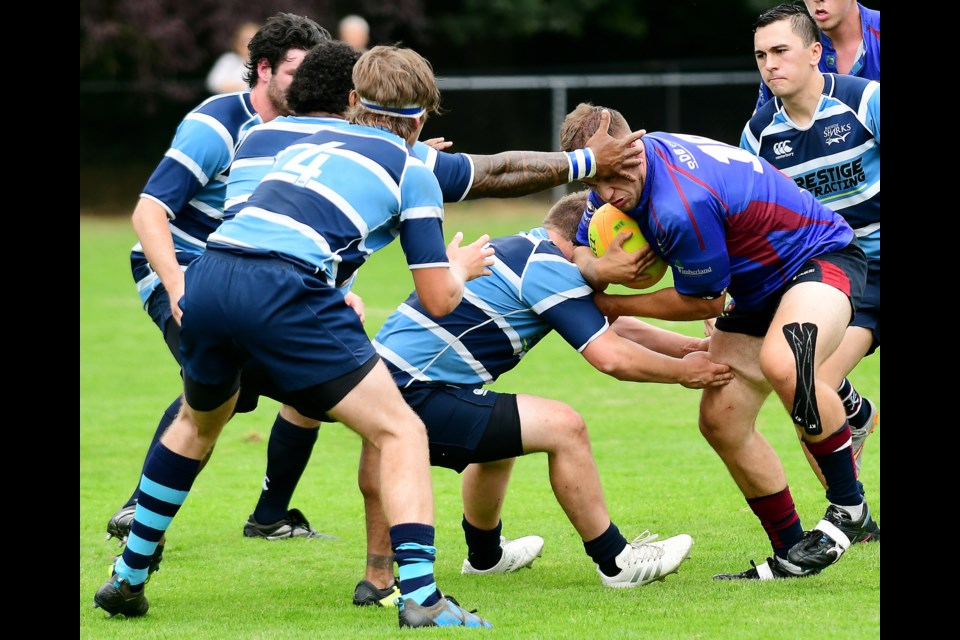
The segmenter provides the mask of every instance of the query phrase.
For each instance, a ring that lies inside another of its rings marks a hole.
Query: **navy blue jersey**
[[[858,3],[861,25],[861,44],[855,61],[849,75],[880,82],[880,11],[869,9]],[[818,66],[823,73],[838,73],[836,51],[830,39],[825,33],[821,32],[822,55]],[[755,110],[759,108],[773,97],[765,83],[761,82]]]
[[[740,147],[764,158],[795,181],[797,185],[809,191],[823,204],[841,214],[856,232],[861,246],[869,258],[879,259],[880,251],[880,83],[846,75],[824,74],[824,88],[812,121],[801,128],[790,119],[778,98],[770,101],[757,111],[743,130]]]
[[[494,239],[490,243],[495,249],[495,264],[491,267],[492,275],[472,280],[466,284],[462,302],[452,313],[438,319],[427,313],[414,292],[388,319],[373,340],[378,352],[388,365],[399,386],[404,387],[414,381],[425,382],[436,381],[463,386],[478,386],[492,382],[505,372],[514,368],[529,350],[554,328],[574,348],[581,351],[608,328],[607,321],[593,302],[593,292],[578,270],[551,241],[543,227],[528,232]]]
[[[739,310],[760,310],[810,258],[844,248],[855,238],[852,230],[842,217],[818,202],[813,196],[767,162],[745,150],[699,136],[653,132],[642,137],[647,165],[646,178],[638,205],[626,214],[636,219],[645,238],[649,240],[654,251],[671,266],[676,291],[689,296],[719,295],[725,288],[736,301]],[[577,234],[577,242],[586,245],[591,210],[603,203],[593,191]]]
[[[207,99],[187,115],[178,127],[170,147],[150,177],[141,195],[158,203],[167,213],[178,261],[184,269],[203,252],[208,235],[219,226],[223,215],[228,171],[234,156],[234,150],[246,131],[262,121],[251,104],[249,91],[216,95]],[[131,252],[131,267],[144,306],[160,280],[150,266],[138,242]]]
[[[343,285],[370,255],[399,237],[410,268],[449,266],[442,227],[443,212],[442,197],[436,178],[422,162],[411,154],[408,145],[398,135],[376,128],[346,124],[341,127],[327,127],[283,150],[241,210],[208,237],[208,245],[243,254],[270,255],[312,267],[332,286]]]

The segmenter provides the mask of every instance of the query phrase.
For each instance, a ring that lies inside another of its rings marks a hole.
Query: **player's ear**
[[[819,64],[822,54],[822,44],[818,41],[813,44],[811,51],[811,62],[812,66],[817,67]]]
[[[348,98],[348,106],[353,107],[357,105],[359,101],[357,93],[355,89],[351,89]]]

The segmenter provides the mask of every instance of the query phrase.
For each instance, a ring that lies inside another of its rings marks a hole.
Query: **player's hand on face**
[[[351,291],[345,294],[344,302],[356,312],[362,324],[365,322],[365,306],[362,298]]]
[[[734,379],[734,374],[728,365],[713,362],[705,351],[697,351],[687,354],[683,359],[686,366],[684,379],[680,381],[681,385],[687,388],[698,389],[724,386]]]
[[[639,176],[636,171],[629,170],[641,165],[644,148],[638,141],[645,134],[646,130],[632,132],[621,138],[613,138],[609,133],[611,118],[610,112],[605,110],[600,113],[600,124],[598,130],[587,141],[586,146],[593,151],[597,164],[597,178],[607,178],[618,176],[631,181],[637,181]]]
[[[490,275],[489,267],[494,264],[494,248],[489,245],[490,235],[484,234],[470,244],[461,246],[463,232],[457,232],[447,247],[447,255],[451,265],[457,265],[462,271],[465,282],[479,277]]]
[[[453,141],[446,141],[444,137],[438,137],[425,140],[424,139],[424,143],[429,146],[438,151],[447,149],[453,145]]]

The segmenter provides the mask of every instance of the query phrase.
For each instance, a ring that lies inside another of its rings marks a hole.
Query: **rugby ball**
[[[591,219],[588,230],[589,245],[595,256],[599,257],[603,256],[616,236],[621,233],[632,232],[632,236],[624,242],[624,250],[630,252],[637,251],[649,243],[642,234],[638,224],[635,220],[607,202],[598,208]],[[666,273],[667,263],[657,256],[656,262],[642,272],[651,275],[650,279],[632,283],[623,283],[629,287],[639,289],[648,288],[658,283]]]

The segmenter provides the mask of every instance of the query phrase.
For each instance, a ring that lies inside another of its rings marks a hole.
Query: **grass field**
[[[256,412],[239,416],[226,427],[213,457],[170,530],[163,565],[146,588],[152,609],[144,619],[109,618],[91,605],[93,594],[106,578],[117,543],[104,541],[106,520],[130,495],[159,415],[180,390],[179,374],[155,327],[139,305],[127,258],[135,238],[127,217],[80,215],[80,637],[94,639],[166,638],[337,639],[475,633],[489,638],[842,639],[880,638],[880,546],[859,544],[822,575],[800,580],[740,583],[713,581],[713,573],[740,571],[770,555],[768,540],[720,461],[697,431],[698,392],[678,386],[622,383],[598,373],[556,336],[550,336],[493,388],[563,399],[583,414],[588,424],[611,516],[629,539],[648,529],[665,537],[684,532],[695,538],[691,559],[663,582],[628,590],[603,589],[581,542],[551,493],[544,454],[519,459],[503,512],[505,536],[539,534],[547,540],[543,555],[529,571],[481,578],[459,574],[464,554],[458,476],[447,469],[433,469],[438,555],[436,574],[440,587],[495,623],[493,631],[398,630],[396,611],[353,607],[351,597],[365,562],[362,501],[355,482],[360,440],[342,425],[324,425],[309,466],[291,505],[304,511],[315,528],[339,539],[272,542],[242,538],[241,530],[259,495],[269,432],[278,406],[265,398]],[[813,526],[825,510],[823,491],[807,466],[783,408],[770,399],[757,425],[782,457],[804,525]],[[497,236],[537,226],[545,210],[544,200],[528,200],[453,205],[447,213],[447,234],[463,229],[469,241],[485,231]],[[408,293],[412,283],[396,242],[363,267],[355,290],[364,297],[371,334]],[[862,476],[874,514],[879,517],[880,430],[868,442]],[[851,377],[862,393],[880,400],[880,353],[864,361]],[[662,323],[678,331],[699,336],[701,323]]]

